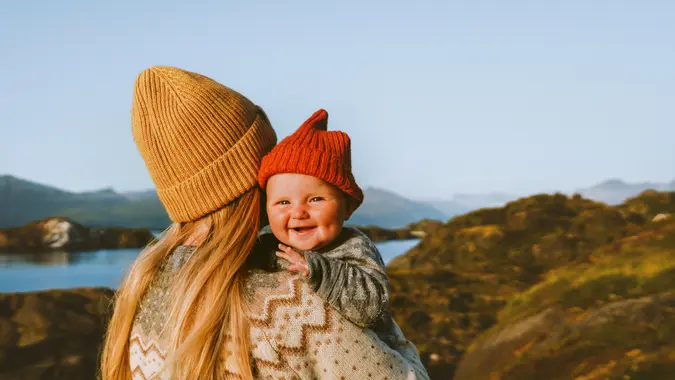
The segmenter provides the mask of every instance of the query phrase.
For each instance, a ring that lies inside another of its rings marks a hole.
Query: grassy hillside
[[[581,198],[561,195],[537,195],[512,202],[503,207],[476,211],[453,219],[430,234],[412,251],[390,262],[389,271],[395,293],[392,302],[395,315],[407,336],[415,342],[435,379],[449,379],[457,369],[458,379],[486,379],[497,374],[503,378],[526,379],[607,378],[602,376],[630,371],[638,378],[653,374],[664,368],[675,371],[674,347],[665,344],[675,326],[669,295],[675,288],[675,219],[667,215],[675,211],[675,194],[648,191],[617,206],[610,206]],[[622,309],[629,319],[599,318],[608,312]],[[655,308],[661,310],[657,322],[642,315]],[[612,354],[605,354],[603,350],[612,348]],[[634,322],[622,328],[627,320]]]
[[[675,371],[675,265],[675,222],[672,218],[612,244],[596,249],[587,262],[570,265],[553,270],[539,283],[512,298],[498,314],[498,324],[475,340],[458,371],[456,379],[480,379],[498,375],[502,378],[517,379],[535,378],[562,379],[581,377],[587,379],[621,378],[670,379]],[[547,314],[549,319],[539,327],[523,322],[540,319]],[[515,330],[521,335],[514,339],[503,339]]]

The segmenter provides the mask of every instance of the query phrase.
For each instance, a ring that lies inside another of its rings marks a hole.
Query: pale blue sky
[[[329,128],[347,131],[352,137],[355,176],[362,186],[380,186],[414,198],[449,197],[454,193],[502,191],[524,193],[558,190],[568,191],[614,177],[630,181],[671,181],[675,173],[675,1],[492,1],[378,1],[217,1],[209,2],[137,1],[98,2],[86,1],[4,1],[0,8],[0,174],[11,174],[77,192],[111,186],[120,191],[144,189],[153,186],[130,134],[130,108],[133,83],[138,72],[151,65],[171,65],[202,73],[245,94],[266,110],[280,138],[286,136],[319,107],[329,110]]]

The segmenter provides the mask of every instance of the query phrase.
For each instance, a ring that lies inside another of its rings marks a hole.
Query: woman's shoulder
[[[248,273],[246,280],[246,292],[249,303],[250,338],[253,345],[253,356],[260,371],[269,375],[280,374],[281,368],[289,368],[301,378],[314,378],[329,373],[339,379],[341,374],[347,378],[368,378],[377,374],[382,378],[426,378],[418,375],[418,359],[412,361],[380,340],[373,331],[358,327],[347,320],[315,293],[301,276],[287,271],[271,272],[253,270]]]
[[[279,309],[290,310],[313,306],[323,302],[307,285],[303,278],[299,274],[287,271],[269,271],[258,269],[253,269],[248,271],[245,281],[245,292],[252,318],[261,321],[263,320],[271,322],[272,318],[276,315]]]

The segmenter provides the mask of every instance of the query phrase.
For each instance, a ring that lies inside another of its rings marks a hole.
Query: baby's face
[[[267,199],[266,207],[271,229],[275,236],[283,243],[299,250],[315,250],[332,242],[341,232],[344,222],[348,215],[346,197],[343,192],[334,186],[314,177],[301,174],[289,173],[282,173],[270,177],[266,185]]]

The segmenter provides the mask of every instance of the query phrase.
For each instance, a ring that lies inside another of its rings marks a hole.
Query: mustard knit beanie
[[[276,135],[264,111],[241,94],[202,75],[171,67],[152,67],[140,73],[135,83],[132,111],[132,135],[156,187],[158,195],[173,222],[194,221],[225,206],[256,185],[261,158],[276,144]]]

